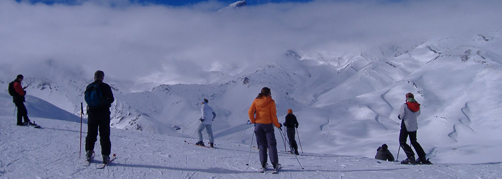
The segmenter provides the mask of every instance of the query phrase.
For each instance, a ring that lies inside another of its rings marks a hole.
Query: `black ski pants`
[[[15,104],[17,108],[17,124],[22,124],[22,119],[24,116],[24,122],[26,123],[30,122],[27,113],[28,115],[27,110],[23,102],[16,102]]]
[[[426,155],[423,149],[419,143],[417,141],[417,131],[408,132],[404,124],[401,127],[399,139],[400,145],[403,150],[406,154],[408,158],[413,157],[414,157],[414,153],[410,146],[406,143],[408,136],[409,136],[411,143],[417,153],[418,157],[422,160],[425,160],[425,157]]]
[[[88,130],[86,138],[85,149],[87,151],[94,151],[95,142],[97,141],[98,131],[99,131],[101,150],[101,154],[104,156],[109,156],[111,152],[110,129],[110,112],[107,108],[106,110],[98,110],[88,111]]]
[[[287,137],[288,137],[291,150],[291,152],[293,152],[297,151],[298,149],[298,148],[295,138],[295,128],[291,127],[287,127]],[[293,150],[294,148],[294,151]]]

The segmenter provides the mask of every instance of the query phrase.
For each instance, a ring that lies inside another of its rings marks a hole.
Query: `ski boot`
[[[202,141],[198,141],[195,145],[201,146],[205,146],[203,142]]]
[[[401,164],[416,164],[416,161],[414,156],[410,156],[412,157],[409,157],[401,162]]]

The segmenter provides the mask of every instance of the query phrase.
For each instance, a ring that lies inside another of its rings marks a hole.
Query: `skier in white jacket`
[[[433,164],[426,158],[426,154],[420,144],[418,143],[417,138],[418,123],[417,120],[418,117],[421,113],[420,108],[420,104],[414,99],[414,95],[411,93],[406,93],[406,102],[401,107],[400,112],[398,118],[402,120],[400,134],[399,139],[400,145],[403,150],[408,157],[400,163],[405,164],[409,163],[414,164]],[[412,145],[415,149],[419,158],[416,161],[415,158],[414,153],[410,146],[406,142],[408,137],[409,137]]]
[[[208,100],[204,98],[204,100],[201,104],[201,109],[202,117],[199,119],[201,122],[197,131],[198,131],[198,135],[199,141],[195,144],[197,145],[204,146],[202,132],[205,128],[207,132],[209,137],[209,143],[210,147],[214,147],[214,140],[212,130],[212,121],[216,118],[216,114],[213,110],[208,104]]]

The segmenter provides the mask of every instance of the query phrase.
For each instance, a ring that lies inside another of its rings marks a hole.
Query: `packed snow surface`
[[[229,142],[218,142],[215,149],[204,148],[193,145],[195,139],[154,134],[142,132],[111,129],[112,152],[117,156],[116,160],[104,169],[95,168],[101,161],[99,139],[95,149],[96,154],[91,166],[83,166],[84,154],[79,159],[79,140],[80,122],[73,122],[61,120],[42,118],[31,118],[36,122],[43,125],[41,130],[30,127],[13,125],[15,121],[12,116],[1,116],[0,121],[0,178],[7,178],[394,178],[398,179],[417,178],[501,178],[501,162],[474,164],[463,164],[445,163],[430,165],[404,165],[397,163],[380,161],[370,158],[317,153],[301,153],[296,157],[284,151],[282,143],[278,143],[279,159],[282,168],[279,174],[275,175],[268,171],[264,174],[257,171],[259,167],[258,150],[248,144],[241,144]],[[84,138],[86,129],[84,124]]]

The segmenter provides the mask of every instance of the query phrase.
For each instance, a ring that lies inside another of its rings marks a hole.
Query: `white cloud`
[[[215,1],[188,7],[176,7],[127,5],[125,1],[116,0],[116,3],[125,3],[124,6],[112,7],[98,3],[112,1],[95,1],[76,6],[18,3],[11,1],[0,1],[0,65],[9,67],[15,74],[19,73],[30,74],[42,64],[49,60],[55,63],[70,64],[70,69],[80,69],[89,76],[97,69],[105,70],[108,77],[121,80],[131,80],[138,84],[139,79],[147,79],[161,83],[184,82],[191,83],[204,81],[204,73],[214,69],[214,64],[218,64],[218,69],[226,73],[239,68],[269,63],[280,58],[289,49],[299,50],[305,53],[330,52],[363,51],[375,48],[383,44],[405,45],[428,39],[470,33],[477,33],[501,28],[502,17],[499,12],[502,7],[502,1],[490,0],[481,2],[468,0],[464,1],[447,0],[443,1],[409,1],[397,3],[383,3],[379,1],[340,2],[328,1],[317,1],[309,3],[269,4],[224,11],[220,13],[208,10],[216,7]]]

